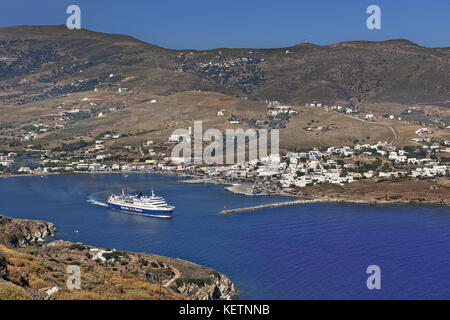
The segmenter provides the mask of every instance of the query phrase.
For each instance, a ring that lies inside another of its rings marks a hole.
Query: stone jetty
[[[280,207],[297,205],[314,203],[323,202],[328,202],[331,200],[319,199],[308,200],[306,199],[300,199],[302,200],[289,201],[277,203],[267,204],[249,207],[232,209],[225,209],[220,212],[220,214],[225,215],[242,212],[253,211],[268,208],[275,208]]]

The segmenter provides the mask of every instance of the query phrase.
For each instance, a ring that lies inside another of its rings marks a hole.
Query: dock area
[[[201,184],[205,183],[214,184],[229,184],[224,180],[220,179],[208,178],[194,178],[196,179],[183,180],[179,181],[179,183],[192,184]]]
[[[230,186],[225,187],[225,189],[231,192],[236,194],[240,194],[248,196],[259,196],[270,195],[266,192],[253,193],[253,185],[251,184],[244,184],[240,183],[238,184],[234,184]]]
[[[302,200],[298,200],[267,204],[249,207],[232,209],[226,209],[222,210],[219,214],[224,215],[235,213],[245,212],[258,210],[268,208],[275,208],[280,207],[297,205],[315,203],[324,202],[327,200],[319,199],[308,200],[306,199],[300,199]]]

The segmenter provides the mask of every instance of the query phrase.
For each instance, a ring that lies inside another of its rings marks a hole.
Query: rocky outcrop
[[[237,291],[234,287],[234,285],[229,278],[222,274],[215,271],[211,276],[211,281],[201,281],[200,283],[197,281],[180,281],[177,283],[183,283],[177,289],[181,294],[191,300],[231,300],[236,294],[237,296]]]
[[[222,274],[218,273],[218,276],[213,276],[213,289],[209,297],[215,300],[217,299],[224,300],[230,300],[234,297],[233,296],[237,295],[237,291],[234,287],[234,285],[229,278]]]
[[[15,248],[20,247],[24,247],[44,241],[48,238],[52,237],[56,232],[55,226],[51,223],[42,221],[26,220],[13,219],[5,216],[0,215],[0,243],[6,246]]]

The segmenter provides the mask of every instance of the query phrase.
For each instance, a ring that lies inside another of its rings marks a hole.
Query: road
[[[388,127],[391,131],[392,132],[394,137],[393,138],[390,142],[391,144],[395,142],[398,138],[398,134],[395,129],[391,126],[386,124],[382,124],[370,121],[365,120],[354,116],[348,115],[346,115],[346,116],[359,121],[375,125]]]
[[[168,288],[176,279],[180,278],[181,274],[179,270],[173,267],[172,268],[172,269],[175,274],[174,278],[173,278],[165,283],[163,286],[166,288]]]

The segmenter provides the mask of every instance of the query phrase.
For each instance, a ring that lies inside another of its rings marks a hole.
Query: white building
[[[7,155],[8,156],[0,156],[0,166],[9,167],[10,167],[14,164],[14,160],[11,156]]]

